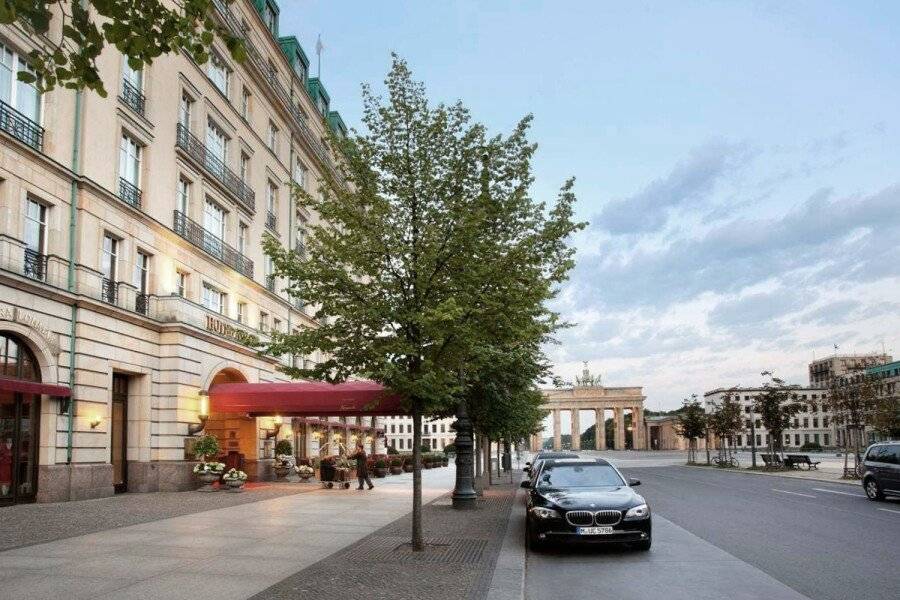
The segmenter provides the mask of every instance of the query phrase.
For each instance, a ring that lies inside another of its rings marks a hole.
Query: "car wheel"
[[[876,479],[870,476],[864,483],[864,490],[869,500],[876,501],[884,499],[884,495]]]
[[[648,539],[649,540],[637,542],[633,545],[636,550],[641,551],[649,551],[651,548],[652,540]]]

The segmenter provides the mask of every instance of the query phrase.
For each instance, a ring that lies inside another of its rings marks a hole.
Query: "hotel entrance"
[[[17,336],[0,331],[0,506],[34,501],[36,493],[36,475],[40,394],[28,393],[29,383],[40,383],[40,374],[37,361],[31,351]]]

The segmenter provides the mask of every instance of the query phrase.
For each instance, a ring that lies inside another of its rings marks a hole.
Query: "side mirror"
[[[531,488],[531,482],[528,480],[523,480],[520,484],[521,489],[522,488],[529,489]]]
[[[639,479],[631,478],[629,478],[628,482],[629,486],[633,487],[641,485],[641,483]]]

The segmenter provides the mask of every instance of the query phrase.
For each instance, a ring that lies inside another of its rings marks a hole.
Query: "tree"
[[[832,379],[826,404],[837,426],[841,428],[844,453],[844,476],[857,479],[863,439],[866,427],[870,426],[883,435],[891,435],[891,430],[896,431],[898,424],[897,404],[896,399],[882,394],[876,379],[862,370],[855,370],[841,377]],[[851,447],[853,451],[854,465],[850,468],[849,459]]]
[[[761,424],[768,430],[768,444],[769,454],[773,455],[776,449],[783,452],[783,431],[790,427],[791,419],[802,409],[802,405],[794,400],[796,396],[781,378],[776,377],[769,371],[765,371],[760,374],[770,379],[762,385],[763,391],[755,397],[753,411],[760,415]]]
[[[127,58],[130,68],[139,69],[164,54],[185,52],[197,63],[205,63],[216,35],[221,38],[235,60],[242,61],[245,55],[244,40],[218,23],[213,15],[213,3],[228,4],[233,0],[180,0],[173,2],[158,0],[89,0],[85,1],[37,0],[0,0],[0,24],[15,24],[34,35],[30,36],[42,47],[29,53],[29,60],[34,72],[21,71],[18,75],[19,80],[36,83],[41,91],[50,91],[58,85],[73,89],[90,88],[105,98],[106,92],[95,61],[107,45],[115,46]]]
[[[687,439],[689,443],[688,458],[688,464],[696,462],[696,440],[701,437],[705,436],[707,431],[707,416],[701,404],[698,400],[695,393],[690,399],[684,399],[682,410],[678,414],[676,418],[675,428],[678,435]]]
[[[740,404],[736,398],[736,393],[732,390],[724,395],[720,404],[712,406],[712,410],[708,415],[709,428],[719,441],[719,457],[731,461],[732,456],[731,452],[734,445],[734,437],[743,430],[743,418]]]
[[[309,229],[305,256],[284,248],[271,236],[263,240],[266,253],[273,258],[275,273],[288,281],[288,294],[313,305],[318,326],[275,336],[265,351],[273,355],[322,353],[327,359],[309,368],[283,368],[291,376],[337,382],[360,375],[377,381],[404,398],[413,419],[414,453],[412,547],[422,550],[420,445],[422,416],[452,413],[460,397],[465,397],[469,371],[476,374],[484,363],[484,348],[516,348],[515,339],[530,343],[558,326],[558,317],[545,306],[573,265],[573,250],[565,243],[569,235],[584,226],[572,220],[574,199],[570,180],[551,209],[527,194],[532,181],[530,163],[535,147],[526,140],[531,117],[524,118],[509,136],[487,137],[484,126],[473,122],[462,104],[430,106],[422,83],[414,81],[405,62],[395,56],[386,84],[387,102],[363,86],[363,132],[329,140],[347,157],[339,167],[346,186],[327,175],[315,196],[295,187],[296,203],[322,218]]]

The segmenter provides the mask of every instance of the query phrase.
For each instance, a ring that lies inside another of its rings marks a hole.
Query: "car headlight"
[[[541,507],[532,507],[531,512],[536,518],[543,519],[551,519],[560,518],[560,514],[555,510],[549,508]]]
[[[626,513],[623,520],[639,520],[648,518],[650,514],[649,508],[647,504],[642,504],[629,509]]]

